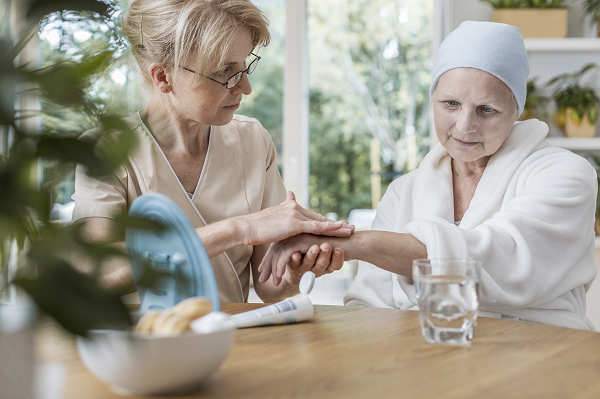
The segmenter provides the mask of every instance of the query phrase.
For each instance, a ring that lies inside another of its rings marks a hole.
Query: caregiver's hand
[[[284,278],[288,284],[297,286],[303,274],[307,271],[314,271],[316,278],[342,268],[345,256],[344,251],[340,248],[334,248],[328,243],[323,241],[327,238],[308,234],[301,234],[272,244],[263,259],[257,270],[261,273],[258,280],[262,283],[266,282],[272,273],[273,277],[273,285],[278,286]]]
[[[282,204],[248,215],[235,218],[241,234],[243,234],[242,241],[243,245],[256,245],[278,241],[297,234],[308,233],[340,237],[347,237],[351,235],[355,228],[344,221],[332,221],[317,213],[304,208],[296,202],[294,194],[289,190],[286,200]]]

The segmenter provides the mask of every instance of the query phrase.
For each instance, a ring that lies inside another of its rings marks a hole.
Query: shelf
[[[600,38],[550,38],[552,39],[544,38],[532,38],[528,39],[524,39],[526,50],[529,52],[543,52],[566,51],[576,51],[580,52],[591,51],[600,51]]]
[[[600,150],[600,137],[588,138],[579,138],[557,137],[547,137],[546,140],[550,145],[567,149],[573,151]]]

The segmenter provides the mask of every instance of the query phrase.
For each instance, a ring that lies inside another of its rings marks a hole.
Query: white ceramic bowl
[[[99,379],[108,384],[118,393],[144,395],[171,394],[194,390],[217,369],[227,356],[234,340],[235,328],[228,327],[220,331],[200,334],[190,332],[175,336],[159,336],[112,330],[91,330],[88,338],[78,337],[78,348],[81,359],[90,372]]]

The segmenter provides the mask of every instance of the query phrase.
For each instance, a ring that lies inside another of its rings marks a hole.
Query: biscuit
[[[206,315],[212,311],[212,306],[210,300],[204,297],[192,297],[184,300],[180,302],[173,307],[173,312],[181,316],[186,317],[192,320],[197,319]]]

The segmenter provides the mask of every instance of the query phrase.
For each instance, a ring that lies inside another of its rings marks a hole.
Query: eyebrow
[[[479,101],[479,105],[483,105],[494,104],[502,105],[503,103],[501,100],[492,98],[488,98],[481,101]],[[459,101],[457,97],[451,94],[447,93],[440,93],[440,97],[443,98],[449,98],[453,100],[461,102],[462,101]]]
[[[236,61],[231,61],[226,64],[227,65],[233,65],[239,63]],[[255,51],[253,50],[245,57],[247,58],[251,56],[252,55],[252,51]]]

